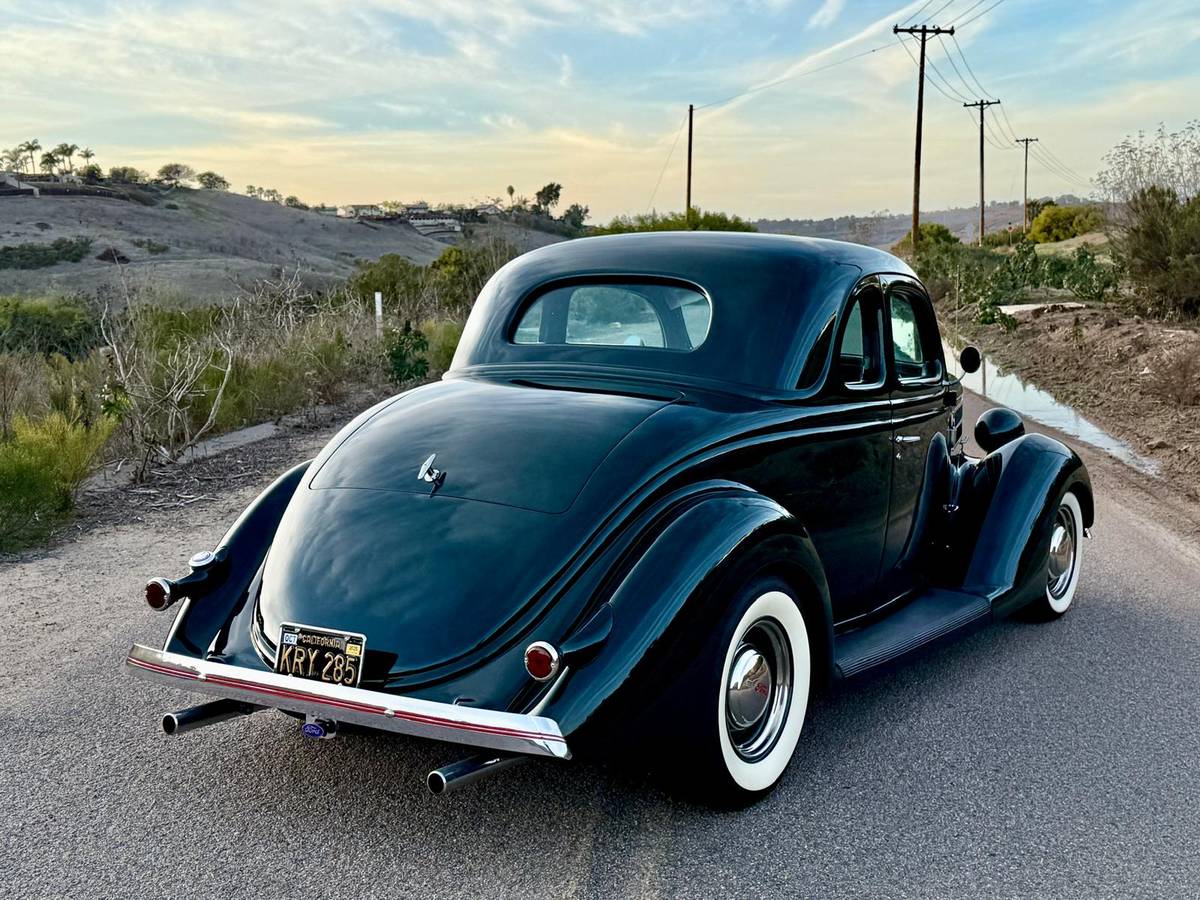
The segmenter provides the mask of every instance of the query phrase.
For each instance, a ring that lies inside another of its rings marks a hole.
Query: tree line
[[[31,139],[18,144],[13,148],[0,151],[0,165],[7,171],[13,171],[25,174],[72,174],[76,172],[75,159],[77,155],[83,161],[83,168],[93,168],[91,161],[96,155],[91,148],[80,148],[78,144],[64,142],[54,147],[44,148],[38,139]]]

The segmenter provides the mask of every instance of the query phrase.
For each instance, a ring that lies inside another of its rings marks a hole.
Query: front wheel
[[[717,626],[680,686],[691,698],[687,711],[691,747],[682,754],[684,764],[677,773],[687,780],[681,787],[694,798],[717,806],[744,806],[764,796],[777,783],[791,759],[805,721],[812,678],[812,656],[807,624],[791,587],[779,578],[766,577],[753,580],[731,599]]]
[[[1030,611],[1039,618],[1052,619],[1062,616],[1071,606],[1078,585],[1082,560],[1082,548],[1084,532],[1082,511],[1076,495],[1068,490],[1061,497],[1055,513],[1050,535],[1048,551],[1047,578],[1044,594],[1031,604]]]

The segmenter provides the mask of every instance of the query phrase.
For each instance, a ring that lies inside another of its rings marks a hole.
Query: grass
[[[71,420],[61,412],[53,412],[37,421],[19,415],[13,422],[11,438],[0,445],[0,550],[10,552],[45,539],[70,513],[79,487],[90,472],[116,424],[112,419],[102,418],[91,424]]]

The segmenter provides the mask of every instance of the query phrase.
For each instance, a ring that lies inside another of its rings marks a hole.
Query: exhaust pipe
[[[219,699],[211,702],[172,713],[165,714],[162,719],[162,729],[165,734],[172,735],[182,733],[208,725],[253,713],[263,708],[255,705],[229,699]]]
[[[436,796],[523,761],[526,757],[519,755],[490,753],[474,755],[432,771],[427,777],[427,785],[430,792]]]

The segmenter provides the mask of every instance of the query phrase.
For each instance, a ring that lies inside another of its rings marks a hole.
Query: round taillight
[[[529,675],[537,681],[543,682],[552,678],[559,671],[560,655],[556,648],[542,640],[533,643],[525,650],[524,659],[525,667]]]
[[[145,585],[145,598],[148,605],[156,611],[160,611],[168,607],[172,601],[170,582],[162,578],[154,578]]]

